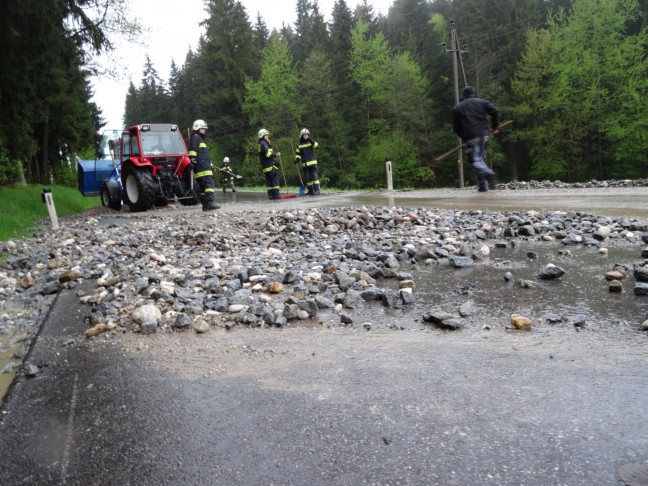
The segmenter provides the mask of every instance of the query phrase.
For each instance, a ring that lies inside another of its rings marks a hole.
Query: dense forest
[[[386,16],[377,15],[368,0],[351,10],[345,0],[336,0],[327,23],[316,0],[296,0],[297,22],[270,32],[262,17],[252,18],[238,0],[204,0],[204,32],[195,51],[188,51],[182,65],[172,64],[169,80],[161,79],[149,58],[132,79],[125,102],[124,126],[154,121],[177,123],[185,133],[197,117],[209,123],[209,145],[215,163],[227,155],[247,183],[263,185],[257,158],[257,132],[262,127],[270,130],[273,143],[285,154],[283,164],[290,179],[296,177],[291,155],[302,127],[307,127],[319,144],[320,177],[325,188],[372,188],[385,186],[385,159],[392,159],[395,188],[450,186],[458,184],[457,156],[439,162],[434,158],[458,145],[450,124],[450,112],[457,99],[457,86],[474,85],[478,96],[492,101],[512,124],[490,142],[489,159],[501,180],[557,179],[570,182],[592,179],[648,177],[648,113],[647,0],[394,0]],[[103,123],[100,111],[93,103],[89,79],[96,71],[92,64],[95,54],[112,49],[110,38],[116,32],[136,35],[138,26],[126,22],[127,0],[26,0],[0,3],[0,186],[23,180],[34,183],[73,178],[68,172],[76,156],[90,148]],[[470,170],[464,183],[474,184]]]

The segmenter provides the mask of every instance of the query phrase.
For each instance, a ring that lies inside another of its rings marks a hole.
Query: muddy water
[[[529,210],[544,211],[580,211],[613,217],[625,217],[648,218],[648,205],[645,204],[648,188],[607,188],[564,190],[550,190],[490,191],[486,193],[479,193],[473,189],[424,191],[401,191],[361,194],[354,195],[353,199],[359,204],[372,205],[382,205],[402,207],[431,207],[453,209],[479,209],[497,211],[525,211]]]
[[[19,348],[9,344],[13,334],[7,334],[5,335],[0,335],[0,370],[4,369],[8,366],[15,365],[11,371],[4,372],[0,372],[0,405],[2,402],[2,398],[3,398],[16,375],[16,371],[21,361],[13,357],[14,354]]]
[[[469,301],[474,301],[476,309],[470,317],[465,317],[465,333],[482,333],[486,330],[497,331],[513,331],[509,316],[514,313],[521,314],[533,320],[531,332],[573,334],[577,332],[590,332],[616,339],[646,335],[639,329],[643,321],[648,319],[648,297],[633,295],[634,279],[631,274],[623,283],[623,293],[610,293],[603,275],[617,263],[632,267],[633,262],[641,262],[639,246],[611,247],[607,255],[599,253],[597,249],[582,247],[566,247],[560,243],[522,242],[514,246],[492,249],[490,259],[477,263],[474,267],[463,269],[452,268],[447,261],[427,266],[402,266],[400,271],[411,271],[415,284],[415,305],[401,309],[388,309],[377,303],[371,303],[366,311],[362,311],[357,327],[361,328],[364,322],[371,322],[374,327],[388,327],[406,329],[421,329],[431,326],[422,322],[421,317],[428,308],[439,307],[457,314],[459,306]],[[560,279],[551,281],[537,279],[537,272],[549,262],[564,269],[565,273]],[[392,279],[378,282],[379,287],[397,288],[397,282]],[[578,330],[574,323],[578,315],[585,316],[585,325]],[[521,288],[519,279],[533,281],[534,288]],[[537,259],[531,259],[526,255],[530,252],[537,254]],[[504,277],[508,271],[513,277],[509,283]],[[561,255],[567,249],[571,254]]]

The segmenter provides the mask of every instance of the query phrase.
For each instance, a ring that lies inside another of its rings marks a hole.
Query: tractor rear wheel
[[[155,192],[156,187],[151,173],[145,169],[135,168],[129,168],[124,171],[123,175],[123,183],[126,199],[131,211],[138,212],[147,210],[153,207],[155,199]]]
[[[120,211],[122,206],[121,198],[117,199],[111,198],[110,189],[109,191],[108,185],[104,183],[101,188],[100,193],[101,202],[104,207],[107,207],[116,211]]]

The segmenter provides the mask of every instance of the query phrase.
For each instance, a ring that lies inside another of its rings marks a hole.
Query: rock
[[[458,310],[460,317],[468,317],[479,312],[479,308],[476,303],[472,300],[468,300],[459,306]]]
[[[458,330],[464,328],[464,323],[459,319],[457,315],[447,312],[441,309],[433,309],[422,316],[423,321],[430,323],[442,329],[451,330]]]
[[[415,303],[415,298],[412,292],[412,289],[408,288],[402,288],[404,289],[400,289],[399,294],[401,301],[404,305],[410,305]]]
[[[636,282],[634,288],[634,294],[638,296],[643,296],[648,295],[648,283],[642,282]]]
[[[206,321],[202,319],[197,319],[199,320],[194,321],[192,326],[195,332],[199,334],[208,332],[210,328],[210,325]]]
[[[610,293],[619,293],[623,292],[623,285],[621,281],[619,280],[611,280],[608,287]]]
[[[474,266],[474,260],[469,257],[453,256],[449,258],[450,265],[455,268],[465,268]]]
[[[191,324],[191,317],[183,313],[177,315],[171,326],[172,329],[183,329],[188,328]]]
[[[84,332],[88,338],[94,337],[98,335],[112,330],[116,328],[115,324],[100,323],[88,329]]]
[[[648,282],[648,263],[644,262],[640,264],[634,264],[633,268],[634,270],[634,275],[635,279],[639,282]]]
[[[605,273],[604,277],[607,281],[622,280],[626,278],[628,274],[625,274],[619,271],[615,270],[613,270]]]
[[[603,241],[607,238],[608,238],[611,232],[611,229],[607,226],[600,226],[592,235],[593,238],[599,241]]]
[[[131,313],[131,317],[133,321],[139,324],[142,324],[146,322],[157,321],[161,319],[162,315],[160,309],[154,305],[149,304],[138,307]]]
[[[511,317],[511,322],[516,329],[528,329],[530,328],[532,323],[531,319],[528,318],[524,316],[517,314],[512,314]]]
[[[24,368],[24,372],[27,377],[34,377],[39,373],[39,369],[36,365],[30,364],[25,364],[23,368]]]
[[[32,274],[28,274],[27,276],[21,278],[19,284],[21,288],[26,289],[30,288],[36,285],[36,280],[30,275]]]
[[[403,289],[406,288],[412,289],[416,288],[415,282],[412,280],[403,280],[399,282],[399,288]]]
[[[282,283],[278,282],[270,282],[272,283],[268,284],[267,291],[273,294],[279,294],[283,292],[284,286]]]
[[[538,272],[538,278],[546,280],[552,280],[560,278],[566,272],[560,267],[556,266],[552,264],[548,264]]]
[[[70,270],[62,272],[59,276],[59,282],[64,283],[72,281],[74,281],[80,278],[81,276],[80,272],[75,270]]]
[[[329,225],[324,228],[323,233],[328,235],[332,235],[338,232],[340,228],[335,224],[330,224],[332,225]]]
[[[148,322],[143,322],[140,326],[140,332],[143,334],[151,334],[156,332],[158,327],[158,322],[156,321],[146,321]]]
[[[166,258],[164,255],[157,253],[154,252],[149,254],[149,258],[150,260],[162,263],[166,262]]]
[[[582,328],[585,327],[586,323],[586,316],[581,314],[580,314],[573,316],[571,321],[574,326],[578,328]]]

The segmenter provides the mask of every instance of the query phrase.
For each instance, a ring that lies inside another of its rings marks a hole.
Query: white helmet
[[[193,126],[193,130],[197,130],[202,129],[202,128],[207,129],[208,127],[205,121],[201,119],[197,119],[199,120],[194,121]]]
[[[305,128],[303,128],[300,133],[301,134],[299,135],[310,134],[309,130]]]
[[[229,157],[225,157],[223,160],[223,163],[230,163],[230,161]]]
[[[270,133],[267,129],[263,128],[259,130],[258,134],[258,138],[260,139],[267,135],[271,134]]]

